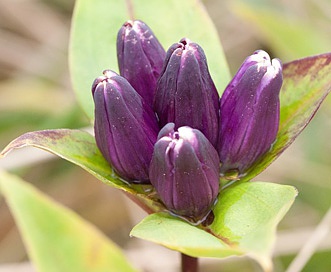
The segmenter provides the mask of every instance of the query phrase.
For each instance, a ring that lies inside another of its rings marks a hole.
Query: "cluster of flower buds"
[[[168,210],[193,222],[200,222],[207,216],[216,200],[219,190],[219,177],[235,171],[240,177],[269,150],[276,138],[279,122],[279,93],[282,83],[282,69],[280,61],[276,59],[271,60],[265,51],[257,51],[246,59],[220,98],[208,70],[206,56],[199,45],[185,38],[174,44],[165,52],[150,28],[142,21],[128,21],[122,26],[117,37],[117,50],[120,75],[107,69],[104,74],[93,82],[92,91],[95,104],[95,132],[96,142],[103,155],[121,177],[131,183],[151,183]]]

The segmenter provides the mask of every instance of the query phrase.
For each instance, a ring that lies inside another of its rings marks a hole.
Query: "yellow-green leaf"
[[[130,235],[153,242],[195,257],[217,257],[221,258],[234,255],[247,255],[257,260],[267,272],[271,267],[271,251],[275,238],[276,227],[291,206],[297,194],[296,189],[290,186],[259,182],[251,182],[232,185],[220,193],[217,204],[213,210],[215,218],[212,224],[205,229],[194,226],[173,216],[162,213],[154,214],[147,217],[141,222],[133,228]]]
[[[92,225],[81,218],[77,214],[58,204],[21,179],[17,177],[4,172],[0,172],[0,191],[4,196],[14,217],[27,249],[30,258],[33,262],[37,270],[41,272],[70,272],[75,271],[84,272],[132,271],[136,271],[127,261],[118,247]]]

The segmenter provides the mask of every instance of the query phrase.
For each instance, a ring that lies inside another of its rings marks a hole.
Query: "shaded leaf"
[[[118,247],[94,227],[74,213],[56,203],[27,183],[24,182],[17,177],[0,171],[0,191],[5,197],[26,245],[29,256],[38,271],[56,272],[61,271],[78,271],[82,272],[99,271],[135,271],[127,261]]]
[[[254,165],[249,169],[247,175],[241,180],[245,181],[249,180],[261,172],[269,165],[289,146],[308,124],[325,98],[331,90],[331,53],[309,57],[284,64],[283,71],[284,81],[280,95],[280,125],[276,140],[271,149]]]
[[[117,33],[122,24],[129,19],[139,19],[145,21],[152,29],[166,50],[173,42],[178,42],[181,38],[186,37],[198,43],[204,48],[209,64],[210,70],[216,85],[221,92],[230,80],[229,70],[225,58],[216,30],[200,1],[195,0],[181,1],[172,0],[164,1],[156,1],[134,0],[129,1],[107,0],[98,0],[92,1],[78,0],[76,2],[71,31],[71,39],[69,53],[70,69],[73,86],[79,101],[90,119],[93,120],[93,102],[91,92],[91,86],[94,79],[102,74],[102,70],[109,69],[117,70],[116,45],[116,39]],[[172,18],[176,18],[176,20],[168,18],[170,13]]]
[[[138,198],[150,209],[156,211],[164,208],[156,199],[155,201],[150,197],[148,197],[148,192],[151,191],[151,186],[147,185],[131,185],[124,182],[114,171],[102,155],[96,145],[94,137],[90,134],[86,132],[78,130],[60,129],[55,130],[47,130],[31,132],[24,134],[13,141],[0,153],[0,156],[4,156],[14,149],[31,146],[46,150],[81,167],[103,182],[109,185],[122,190]]]
[[[291,206],[297,194],[296,189],[290,186],[258,182],[236,184],[222,191],[218,198],[218,201],[213,211],[215,216],[214,222],[205,230],[194,226],[175,217],[162,213],[154,214],[147,217],[132,229],[131,235],[140,238],[156,243],[192,256],[201,257],[224,257],[234,255],[241,255],[245,254],[255,259],[268,271],[271,267],[271,250],[274,243],[276,227]]]

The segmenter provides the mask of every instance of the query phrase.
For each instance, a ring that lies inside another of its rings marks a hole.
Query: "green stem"
[[[182,253],[181,254],[181,260],[182,272],[198,272],[198,258],[189,256]]]

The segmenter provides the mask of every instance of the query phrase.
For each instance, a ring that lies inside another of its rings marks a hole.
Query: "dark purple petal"
[[[262,155],[269,150],[276,137],[279,124],[279,94],[282,83],[282,70],[280,61],[276,59],[271,60],[266,52],[262,51],[258,51],[246,59],[233,79],[227,87],[220,101],[220,119],[219,152],[221,163],[221,173],[226,175],[226,172],[238,171],[242,176],[248,168]]]
[[[154,108],[159,118],[161,128],[169,122],[175,123],[175,128],[183,126],[189,126],[200,130],[215,147],[217,143],[218,133],[218,114],[219,106],[218,102],[219,98],[216,88],[209,73],[205,55],[201,47],[187,39],[182,39],[180,42],[172,45],[167,52],[164,66],[157,84],[154,103]]]
[[[120,74],[127,79],[134,88],[143,98],[146,102],[152,105],[155,91],[156,83],[162,69],[165,56],[165,51],[150,28],[144,23],[141,21],[137,20],[135,21],[127,21],[118,32],[117,41],[117,52]]]
[[[189,127],[180,127],[177,132],[174,129],[174,123],[167,124],[160,132],[157,143],[155,144],[154,151],[150,167],[150,179],[152,183],[166,207],[172,212],[178,215],[185,217],[194,222],[198,222],[204,219],[209,212],[218,194],[219,186],[219,158],[216,150],[200,131]]]
[[[95,105],[95,134],[96,142],[100,150],[109,163],[113,166],[116,172],[123,178],[129,181],[136,182],[148,182],[148,170],[153,151],[153,146],[156,141],[158,130],[158,126],[155,115],[150,106],[144,102],[142,98],[124,78],[111,71],[105,71],[104,76],[97,78],[93,84],[92,89]]]

